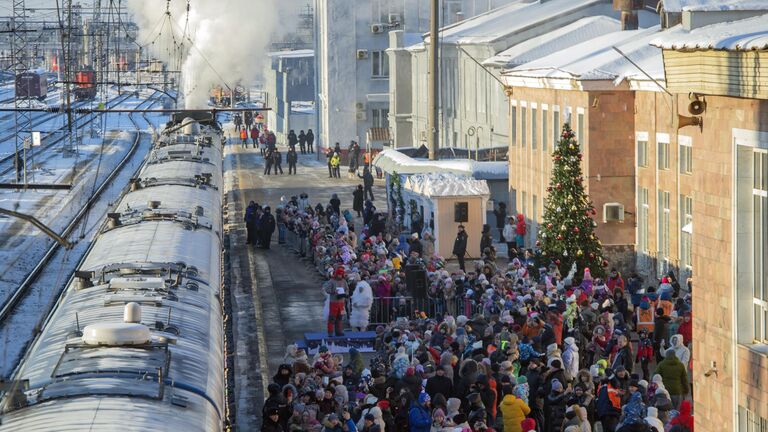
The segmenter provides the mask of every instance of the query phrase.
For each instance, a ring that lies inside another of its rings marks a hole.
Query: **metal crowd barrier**
[[[438,315],[450,314],[455,317],[461,315],[471,317],[477,314],[483,314],[483,305],[466,299],[460,298],[449,300],[442,298],[385,297],[374,297],[369,319],[370,325],[386,325],[401,317],[414,318],[417,313],[424,312],[428,318],[434,318]],[[351,300],[347,300],[347,310],[351,312]]]
[[[298,254],[303,257],[307,256],[310,251],[309,237],[305,235],[303,236],[297,233],[286,228],[285,233],[284,244],[292,250]]]

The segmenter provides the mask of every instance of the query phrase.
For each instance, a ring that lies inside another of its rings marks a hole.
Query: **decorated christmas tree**
[[[593,277],[602,276],[608,263],[604,260],[600,241],[594,233],[594,229],[597,225],[593,218],[597,213],[584,189],[581,165],[582,155],[570,126],[567,122],[563,127],[561,137],[552,156],[554,162],[542,224],[539,229],[537,245],[540,249],[542,261],[557,264],[564,276],[575,262],[577,266],[576,276],[581,277],[584,268],[589,267]]]

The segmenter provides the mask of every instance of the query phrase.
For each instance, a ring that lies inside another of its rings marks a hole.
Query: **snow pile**
[[[760,16],[733,22],[718,23],[688,31],[679,26],[674,27],[662,33],[650,42],[653,45],[662,49],[679,50],[706,49],[737,51],[760,50],[768,49],[768,14]],[[764,5],[768,8],[768,1]]]
[[[490,197],[490,192],[486,181],[464,176],[447,173],[440,173],[436,174],[416,174],[407,177],[404,186],[405,189],[416,194],[432,198],[437,197],[478,196]]]
[[[480,179],[491,180],[508,180],[508,162],[483,162],[461,159],[451,159],[434,161],[421,159],[414,159],[394,149],[389,149],[378,153],[372,164],[380,168],[385,172],[390,173],[396,172],[400,174],[439,173],[447,173]]]

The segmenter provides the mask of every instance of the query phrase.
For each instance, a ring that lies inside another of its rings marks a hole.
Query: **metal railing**
[[[310,255],[311,249],[308,235],[298,233],[289,229],[284,225],[278,223],[279,235],[279,239],[283,240],[282,244],[289,248],[303,257]],[[282,225],[284,231],[282,234],[280,231]]]
[[[467,299],[457,298],[449,300],[441,298],[387,297],[374,297],[369,320],[370,325],[386,325],[402,317],[410,319],[423,312],[430,318],[434,318],[439,315],[443,316],[449,314],[455,317],[461,315],[471,317],[477,314],[483,314],[483,305]],[[347,299],[347,310],[351,312],[351,300]]]

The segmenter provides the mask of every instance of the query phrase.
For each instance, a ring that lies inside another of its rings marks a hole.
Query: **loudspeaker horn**
[[[700,115],[704,113],[706,109],[706,101],[697,99],[691,102],[688,106],[688,112],[693,115],[696,116]]]
[[[699,126],[700,129],[703,129],[703,119],[700,117],[687,117],[689,116],[678,115],[678,129],[689,126]]]

